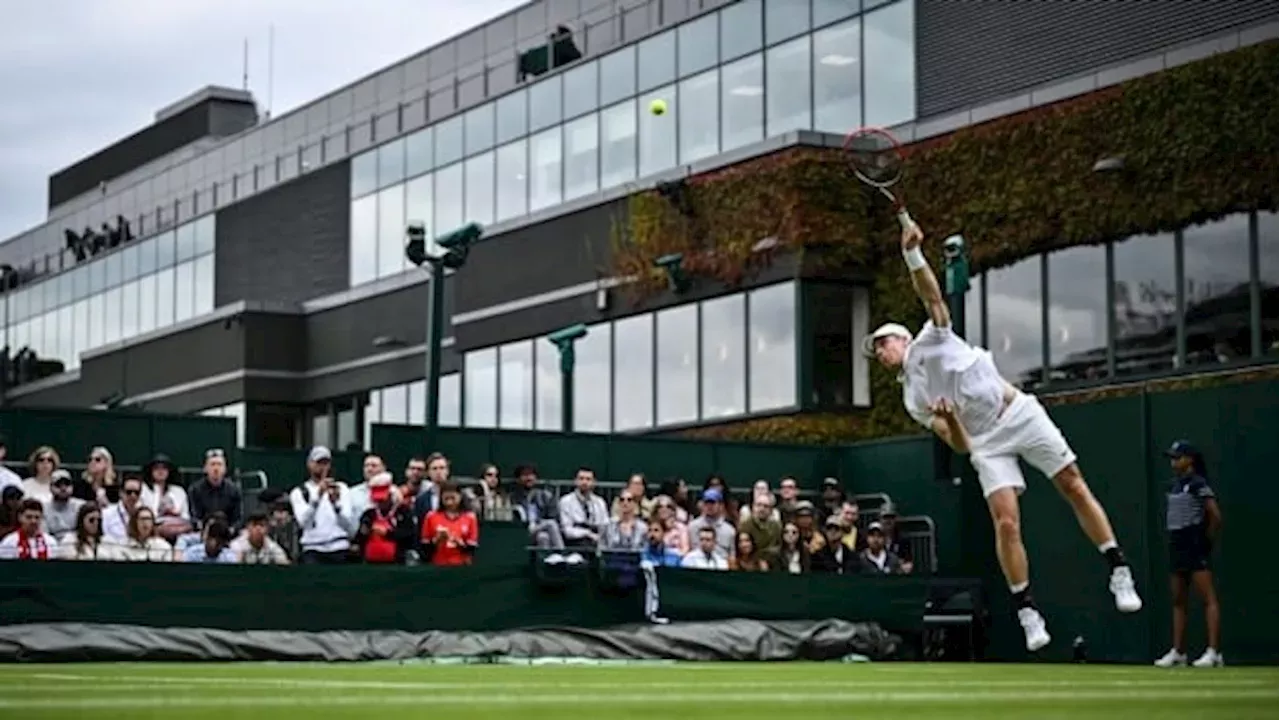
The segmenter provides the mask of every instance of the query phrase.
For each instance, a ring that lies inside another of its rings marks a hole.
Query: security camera
[[[420,267],[430,259],[426,252],[426,232],[425,225],[421,222],[413,222],[406,229],[407,242],[405,249],[406,257],[416,266]]]
[[[576,324],[550,333],[547,337],[549,341],[558,346],[575,341],[584,337],[587,335],[587,327],[583,324]]]
[[[965,241],[961,235],[957,234],[944,239],[943,248],[944,257],[949,260],[960,257],[964,253],[965,247]]]

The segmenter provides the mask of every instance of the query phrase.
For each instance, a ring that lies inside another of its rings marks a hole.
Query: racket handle
[[[897,211],[897,217],[903,230],[908,229],[916,223],[914,221],[904,206]]]

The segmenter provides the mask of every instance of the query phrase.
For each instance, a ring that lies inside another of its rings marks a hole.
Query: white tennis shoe
[[[1123,613],[1129,613],[1136,612],[1142,608],[1143,604],[1141,599],[1137,592],[1131,569],[1125,565],[1113,569],[1108,587],[1114,596],[1116,608]]]
[[[1192,667],[1199,668],[1224,667],[1225,663],[1222,654],[1213,648],[1208,648],[1201,657],[1192,663]]]
[[[1185,667],[1188,659],[1186,655],[1174,649],[1170,649],[1166,654],[1155,661],[1153,666],[1162,668]]]
[[[1029,652],[1036,652],[1050,643],[1051,638],[1046,629],[1046,624],[1042,615],[1035,608],[1025,607],[1018,610],[1018,619],[1024,630],[1026,638],[1026,647]]]

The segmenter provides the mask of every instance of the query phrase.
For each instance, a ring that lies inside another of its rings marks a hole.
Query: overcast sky
[[[141,0],[9,0],[5,4],[0,35],[0,187],[0,240],[5,240],[44,221],[48,175],[150,124],[157,110],[211,83],[241,88],[245,37],[250,41],[250,86],[261,106],[267,99],[267,42],[269,26],[274,25],[273,112],[276,116],[522,4],[520,0]]]

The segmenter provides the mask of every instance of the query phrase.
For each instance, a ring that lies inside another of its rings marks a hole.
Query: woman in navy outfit
[[[1209,645],[1202,656],[1191,664],[1195,667],[1217,667],[1225,664],[1220,649],[1220,610],[1211,569],[1211,550],[1222,524],[1222,518],[1215,494],[1208,482],[1203,455],[1187,441],[1175,441],[1165,453],[1169,458],[1174,475],[1166,491],[1167,508],[1166,527],[1169,537],[1171,584],[1173,607],[1173,647],[1154,664],[1160,667],[1186,666],[1187,662],[1185,635],[1189,586],[1193,587],[1204,601]]]

